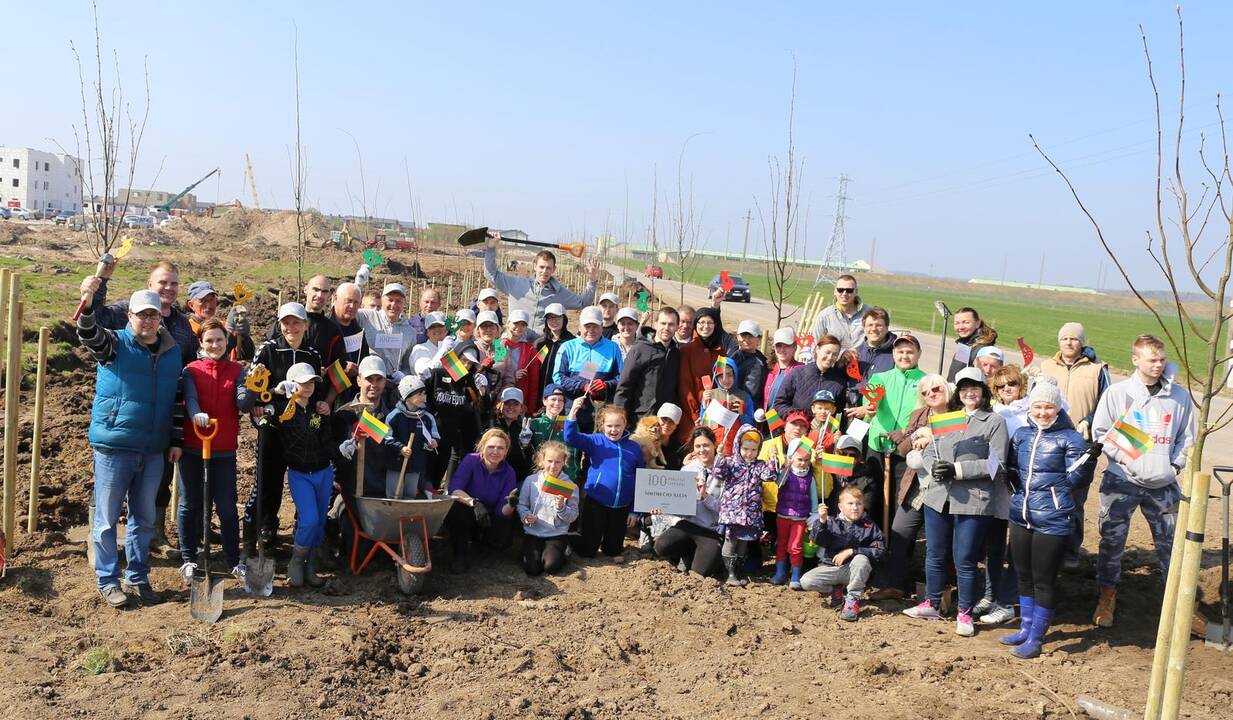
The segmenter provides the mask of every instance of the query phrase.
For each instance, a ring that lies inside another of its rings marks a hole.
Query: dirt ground
[[[102,605],[81,544],[68,541],[68,531],[85,521],[91,482],[90,451],[85,439],[94,376],[80,353],[60,361],[49,384],[38,534],[19,533],[8,577],[0,583],[0,701],[5,717],[281,718],[404,717],[427,713],[444,718],[695,718],[863,716],[881,718],[1071,718],[1074,696],[1084,693],[1127,708],[1143,707],[1161,592],[1147,527],[1135,519],[1114,629],[1093,628],[1096,493],[1088,502],[1087,556],[1078,572],[1064,574],[1058,622],[1047,638],[1047,655],[1031,662],[1015,661],[996,640],[1004,631],[980,628],[972,640],[954,636],[952,623],[913,622],[899,614],[903,604],[867,605],[860,623],[842,623],[820,597],[759,583],[737,590],[683,575],[629,547],[621,562],[572,560],[561,576],[530,580],[517,568],[517,549],[479,560],[464,576],[434,570],[422,595],[409,598],[398,593],[388,561],[380,560],[360,578],[337,570],[321,591],[282,587],[286,556],[279,556],[279,578],[273,598],[252,600],[228,580],[224,618],[211,628],[191,620],[174,559],[158,559],[152,580],[171,600],[160,606],[116,612]],[[180,264],[186,280],[209,274],[223,286],[252,274],[252,268],[291,257],[279,237],[255,246],[248,225],[233,218],[229,227],[211,223],[132,253],[136,264],[164,256]],[[1195,642],[1191,642],[1182,716],[1215,719],[1233,718],[1233,658]],[[50,227],[15,232],[0,224],[0,255],[27,258],[49,285],[75,286],[80,278],[64,271],[68,258],[91,259],[77,236]],[[1218,556],[1208,552],[1201,587],[1211,617],[1219,580]],[[457,255],[420,254],[421,265],[429,275],[465,269]],[[358,254],[312,250],[310,260],[349,274]],[[20,485],[23,489],[32,426],[27,412],[19,430]],[[252,473],[252,438],[246,435],[240,456],[242,498]],[[258,293],[257,317],[270,313],[275,299]],[[18,525],[24,528],[25,489],[18,493]],[[283,506],[283,533],[293,524],[289,498]],[[56,328],[57,339],[71,339],[65,328]],[[293,278],[272,284],[292,290]]]

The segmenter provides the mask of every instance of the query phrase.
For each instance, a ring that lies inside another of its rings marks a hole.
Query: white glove
[[[530,444],[533,438],[532,432],[529,423],[524,423],[523,427],[519,435],[519,441],[522,448],[527,448]]]
[[[339,452],[348,460],[352,459],[357,449],[357,441],[353,438],[349,438],[343,441],[338,447]]]
[[[440,344],[439,349],[441,356],[449,352],[457,343],[456,337],[452,335],[447,335]]]
[[[482,389],[487,388],[489,383],[487,378],[483,373],[475,375],[475,384],[477,387]]]
[[[275,392],[283,395],[289,398],[293,396],[298,392],[299,386],[298,384],[288,380],[285,380],[278,383],[275,388]]]
[[[200,412],[193,415],[192,421],[197,427],[204,428],[208,427],[209,423],[209,414],[202,412]]]
[[[366,264],[362,264],[355,274],[354,283],[362,288],[367,284],[371,276],[371,268]]]
[[[765,411],[760,408],[755,410],[754,414],[754,418],[756,423],[762,423],[765,419]]]
[[[391,377],[394,383],[397,383],[406,376],[404,372],[396,370]]]

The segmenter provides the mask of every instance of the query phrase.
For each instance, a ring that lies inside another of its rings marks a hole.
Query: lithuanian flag
[[[812,458],[815,447],[816,439],[812,434],[799,438],[797,449],[797,453],[807,457]]]
[[[1106,442],[1110,442],[1123,451],[1131,460],[1136,459],[1152,449],[1154,441],[1149,434],[1122,418],[1115,423],[1106,436]]]
[[[855,462],[854,458],[849,456],[836,454],[823,453],[821,465],[824,470],[834,475],[847,476],[853,475]]]
[[[546,344],[541,347],[536,356],[537,361],[542,364],[546,359],[549,353],[549,346]]]
[[[351,387],[352,383],[344,370],[340,359],[335,361],[326,371],[326,375],[335,391],[339,393]]]
[[[577,489],[577,485],[565,478],[558,478],[553,476],[545,475],[542,481],[541,490],[546,493],[570,498]]]
[[[361,433],[368,436],[375,441],[380,442],[389,434],[389,427],[366,409],[362,412],[356,427],[357,434]]]
[[[951,412],[931,415],[929,419],[929,424],[933,435],[938,436],[952,432],[956,432],[965,430],[968,424],[967,413],[962,409]]]
[[[563,432],[564,429],[566,416],[564,415],[558,415],[554,421],[553,432]]]
[[[839,418],[835,415],[831,415],[829,419],[828,424],[829,428],[832,433],[839,433],[840,422]]]
[[[765,415],[765,419],[771,432],[774,433],[785,425],[785,421],[782,417],[774,408],[766,410]]]
[[[466,376],[469,372],[463,362],[455,352],[452,350],[442,357],[441,363],[453,380],[457,381]]]

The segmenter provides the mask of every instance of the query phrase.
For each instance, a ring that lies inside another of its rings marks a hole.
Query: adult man
[[[411,370],[410,353],[415,344],[416,330],[403,315],[407,293],[405,286],[392,281],[383,287],[381,310],[360,309],[357,313],[357,322],[364,328],[365,336],[372,353],[382,358],[385,364],[388,376],[396,382]]]
[[[355,377],[359,362],[370,354],[363,327],[357,322],[357,315],[362,299],[362,289],[353,282],[345,282],[338,285],[331,308],[326,315],[337,324],[342,338],[344,365],[349,375]]]
[[[158,294],[161,314],[160,326],[169,332],[179,349],[182,367],[197,359],[198,342],[188,318],[176,305],[179,287],[179,273],[176,266],[166,261],[161,261],[152,268],[147,280],[147,289]],[[115,267],[115,262],[105,265],[99,277],[89,276],[81,282],[81,294],[91,298],[89,312],[93,313],[97,327],[119,331],[129,324],[129,309],[126,301],[105,305],[108,281]],[[166,515],[171,495],[170,488],[175,462],[164,463],[156,499],[156,515],[153,523],[154,533],[150,546],[161,552],[170,551],[171,545],[166,534]]]
[[[759,324],[750,318],[739,323],[737,337],[738,351],[735,356],[740,384],[748,393],[755,408],[764,408],[766,379],[768,372],[768,361],[759,348],[762,332]]]
[[[662,406],[676,399],[676,385],[679,380],[679,351],[673,337],[677,329],[678,315],[674,307],[662,306],[656,315],[655,334],[650,338],[642,337],[637,340],[626,356],[614,399],[614,403],[625,408],[629,427],[633,428],[638,419],[649,416]]]
[[[434,365],[439,363],[443,355],[453,347],[453,342],[447,339],[447,332],[445,313],[437,311],[429,313],[424,318],[426,337],[425,341],[416,345],[412,350],[410,361],[413,372],[423,378],[427,378],[429,372]]]
[[[580,296],[565,288],[554,276],[556,270],[556,256],[550,251],[541,251],[535,256],[533,276],[529,278],[512,276],[499,270],[496,263],[496,247],[500,233],[489,232],[485,253],[485,276],[493,282],[495,287],[509,297],[510,309],[518,308],[526,311],[531,318],[530,327],[537,334],[542,333],[544,326],[544,309],[550,304],[559,303],[568,309],[578,309],[590,305],[593,300],[598,276],[598,262],[594,257],[590,258],[585,267],[585,273],[588,280]]]
[[[602,332],[605,337],[611,339],[616,335],[618,328],[616,320],[616,315],[619,309],[619,297],[614,293],[608,292],[601,295],[598,305],[601,311],[603,318],[603,328]]]
[[[816,339],[828,334],[839,339],[842,352],[846,351],[858,345],[863,338],[863,318],[869,306],[863,303],[858,294],[856,278],[849,274],[843,274],[836,281],[834,291],[835,303],[821,310],[811,332]]]
[[[416,343],[423,343],[427,339],[425,323],[428,315],[439,310],[441,302],[439,292],[434,288],[429,287],[422,290],[419,300],[419,314],[411,317],[409,321],[416,330]]]
[[[1098,627],[1110,627],[1114,620],[1116,593],[1130,521],[1136,509],[1141,509],[1151,532],[1163,578],[1167,575],[1181,491],[1176,477],[1186,463],[1187,454],[1193,441],[1194,423],[1192,401],[1184,385],[1175,385],[1176,366],[1167,361],[1163,342],[1151,335],[1141,335],[1134,341],[1131,361],[1136,370],[1130,377],[1109,387],[1099,400],[1090,427],[1093,440],[1102,444],[1109,461],[1100,488],[1100,537],[1097,572],[1100,597],[1092,620]],[[1133,437],[1147,433],[1153,444],[1146,450]],[[1113,428],[1130,426],[1129,436]]]
[[[817,339],[814,355],[814,364],[803,365],[791,371],[780,389],[773,406],[780,416],[786,418],[791,410],[809,410],[816,394],[821,390],[826,390],[832,393],[835,399],[837,412],[842,412],[845,399],[845,389],[849,381],[844,368],[837,364],[840,354],[840,340],[832,335],[823,335]]]
[[[179,406],[176,392],[182,366],[176,342],[162,325],[160,295],[148,289],[134,293],[127,304],[128,323],[119,332],[98,326],[91,310],[80,315],[76,333],[98,364],[94,399],[88,436],[94,451],[94,498],[96,507],[91,537],[95,552],[95,570],[99,592],[107,604],[115,609],[127,605],[126,590],[135,592],[142,603],[155,604],[163,599],[150,588],[148,552],[156,521],[156,495],[163,472],[164,452],[171,463],[179,462],[182,424],[173,415]],[[127,525],[125,552],[128,564],[122,584],[118,564],[115,526],[127,500]],[[82,291],[82,298],[90,298],[95,293]]]
[[[496,314],[498,326],[504,327],[504,315],[501,308],[499,295],[495,289],[491,288],[484,288],[479,291],[476,302],[474,306],[474,310],[477,314],[486,311]]]
[[[1105,364],[1097,361],[1094,352],[1087,346],[1084,326],[1076,321],[1063,324],[1058,333],[1059,351],[1052,357],[1043,360],[1041,369],[1043,374],[1056,380],[1059,388],[1068,405],[1068,412],[1078,432],[1088,441],[1092,441],[1091,424],[1098,401],[1110,384],[1109,370]],[[1068,540],[1064,563],[1070,570],[1077,567],[1084,534],[1084,508],[1098,460],[1094,457],[1082,469],[1079,480],[1071,487],[1075,503],[1075,526]]]
[[[219,305],[218,292],[209,280],[198,280],[189,285],[186,304],[189,309],[188,321],[195,336],[199,332],[203,322],[216,316]],[[225,327],[227,334],[227,351],[232,354],[232,359],[250,359],[255,349],[253,341],[249,334],[249,325],[246,314],[236,312],[234,306],[232,312],[228,315]],[[234,354],[238,346],[240,350],[239,355]]]
[[[373,415],[383,420],[394,407],[398,399],[394,385],[386,381],[387,369],[380,357],[371,355],[362,359],[357,368],[357,380],[358,392],[353,400],[340,406],[333,415],[332,421],[336,437],[345,438],[339,448],[340,454],[345,461],[336,468],[335,476],[346,495],[354,496],[356,472],[354,457],[358,442],[354,436],[355,425],[365,408]],[[364,495],[370,497],[384,497],[385,491],[386,451],[377,443],[369,441],[365,448],[364,467]]]
[[[323,373],[336,361],[346,362],[346,349],[341,330],[336,322],[324,313],[328,308],[333,285],[330,279],[322,275],[315,275],[308,280],[304,288],[305,299],[304,306],[308,320],[305,341],[319,353]],[[276,318],[266,335],[267,340],[272,339],[279,334],[279,323]]]
[[[602,314],[598,307],[591,306],[583,309],[580,315],[581,329],[578,336],[562,344],[557,356],[552,381],[565,392],[569,405],[577,398],[587,394],[594,401],[603,402],[608,400],[614,391],[613,386],[621,375],[623,364],[616,342],[602,336]],[[585,432],[590,432],[593,420],[593,404],[585,404],[578,416]],[[581,375],[589,370],[594,373],[592,380]]]
[[[696,313],[695,308],[689,305],[682,305],[678,307],[679,320],[675,338],[678,345],[687,344],[693,339],[694,327],[694,322]]]
[[[992,345],[982,347],[976,351],[973,360],[973,366],[979,369],[987,380],[989,379],[995,371],[1004,366],[1004,354],[1001,349]]]

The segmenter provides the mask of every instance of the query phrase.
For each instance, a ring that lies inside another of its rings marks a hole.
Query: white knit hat
[[[1085,330],[1084,326],[1080,323],[1076,322],[1069,322],[1062,325],[1058,333],[1058,340],[1068,337],[1073,337],[1079,340],[1081,345],[1086,345]]]
[[[1057,385],[1051,382],[1043,381],[1035,384],[1028,397],[1029,405],[1041,402],[1047,403],[1060,408],[1062,405],[1062,397],[1061,392]]]

